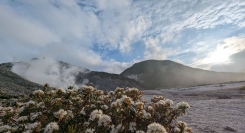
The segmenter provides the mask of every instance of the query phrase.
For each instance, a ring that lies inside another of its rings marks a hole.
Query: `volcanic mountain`
[[[134,79],[140,82],[144,85],[149,89],[163,88],[182,87],[201,85],[208,84],[220,83],[234,81],[241,81],[245,80],[245,73],[236,73],[220,72],[216,72],[198,69],[186,66],[169,60],[146,60],[148,61],[143,61],[135,64],[131,67],[122,72],[121,75],[122,75],[129,78]]]

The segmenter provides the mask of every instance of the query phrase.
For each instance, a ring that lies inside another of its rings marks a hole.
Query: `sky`
[[[81,66],[96,71],[102,71],[112,73],[120,73],[127,68],[138,62],[151,59],[162,60],[172,60],[192,67],[215,71],[234,72],[245,72],[245,0],[139,0],[0,0],[0,63],[9,62],[25,61],[34,58],[51,58],[50,60],[64,61],[74,65]]]

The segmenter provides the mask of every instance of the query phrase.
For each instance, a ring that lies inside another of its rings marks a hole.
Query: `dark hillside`
[[[189,67],[172,61],[166,60],[161,61],[157,60],[147,60],[149,61],[145,61],[134,64],[133,66],[127,69],[123,72],[120,74],[123,75],[123,76],[133,78],[142,83],[147,87],[151,89],[160,88],[165,88],[178,87],[193,86],[207,84],[221,83],[225,82],[236,81],[240,81],[245,80],[245,74],[239,73],[234,73],[216,72],[198,69]]]
[[[36,89],[41,89],[42,87],[42,86],[35,83],[29,81],[12,72],[11,73],[10,67],[5,68],[7,67],[4,66],[11,66],[11,64],[7,63],[3,64],[5,65],[0,64],[0,93],[8,94],[12,94],[19,95],[27,94]]]

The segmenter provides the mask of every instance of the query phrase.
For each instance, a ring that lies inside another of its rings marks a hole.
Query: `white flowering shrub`
[[[78,89],[70,87],[67,90],[63,89],[51,89],[46,86],[44,90],[36,90],[26,99],[20,99],[15,106],[7,107],[0,106],[0,132],[13,132],[33,133],[31,132],[40,133],[38,132],[47,133],[105,133],[192,133],[192,130],[187,126],[185,122],[177,121],[177,117],[185,114],[187,109],[190,108],[189,104],[185,102],[179,102],[175,108],[172,100],[166,99],[161,96],[154,96],[149,104],[142,99],[143,92],[135,88],[118,88],[114,91],[106,92],[96,89],[91,86],[84,86]]]

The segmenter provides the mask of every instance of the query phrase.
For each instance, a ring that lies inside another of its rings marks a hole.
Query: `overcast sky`
[[[139,0],[0,0],[0,63],[27,60],[34,58],[50,57],[56,60],[60,60],[87,68],[91,70],[119,73],[136,62],[149,59],[167,60],[172,60],[190,66],[209,70],[245,72],[245,0]]]

